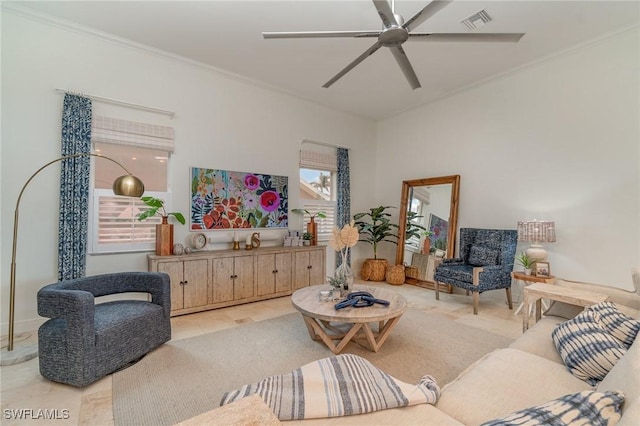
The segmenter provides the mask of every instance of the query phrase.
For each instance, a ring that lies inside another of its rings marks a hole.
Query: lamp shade
[[[125,196],[130,197],[134,197],[138,198],[142,196],[144,192],[144,185],[142,181],[138,178],[132,175],[124,175],[119,177],[114,181],[112,189],[115,195]]]
[[[535,220],[531,221],[518,221],[518,240],[522,242],[547,243],[556,241],[555,228],[555,222],[551,221],[540,221]]]

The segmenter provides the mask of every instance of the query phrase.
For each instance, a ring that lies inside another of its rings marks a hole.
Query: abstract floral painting
[[[433,236],[430,237],[431,241],[431,245],[437,249],[447,250],[448,230],[448,221],[445,220],[433,214],[430,214],[429,223],[428,229],[433,232]]]
[[[288,228],[288,177],[254,173],[250,173],[191,167],[191,193],[190,230],[253,228]]]

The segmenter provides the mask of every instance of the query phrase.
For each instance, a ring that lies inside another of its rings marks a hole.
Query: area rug
[[[237,327],[195,337],[170,342],[153,351],[135,365],[113,375],[113,405],[115,425],[171,425],[218,407],[222,396],[226,392],[273,375],[284,374],[307,363],[333,355],[323,343],[311,340],[300,314],[294,313],[268,320],[243,324]],[[378,353],[374,353],[353,342],[348,344],[342,353],[352,353],[365,358],[387,373],[407,383],[417,384],[423,375],[431,374],[440,386],[444,386],[475,361],[494,349],[508,346],[512,339],[454,322],[438,316],[409,308]]]

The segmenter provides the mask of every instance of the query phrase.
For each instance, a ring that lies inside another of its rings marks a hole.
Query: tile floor
[[[34,359],[24,363],[0,368],[2,416],[0,420],[1,425],[43,425],[47,424],[64,425],[113,425],[112,402],[112,377],[108,376],[82,389],[50,382],[41,377],[38,370],[38,360]],[[516,339],[521,333],[521,315],[513,315],[519,299],[518,289],[514,287],[514,310],[507,309],[505,291],[493,291],[481,294],[478,316],[472,314],[471,297],[463,294],[441,294],[440,301],[435,301],[434,291],[410,285],[394,286],[384,283],[367,282],[366,285],[387,286],[401,293],[407,298],[410,307],[441,315],[448,319]],[[243,323],[268,319],[296,311],[291,306],[289,296],[270,300],[171,318],[173,341],[237,326]],[[49,421],[32,418],[42,414],[38,409],[47,409],[57,415],[58,419]],[[16,345],[26,341],[35,341],[37,332],[16,335]],[[20,419],[14,418],[20,411],[32,419]]]

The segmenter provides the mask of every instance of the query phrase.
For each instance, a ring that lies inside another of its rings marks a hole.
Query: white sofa
[[[555,302],[543,318],[507,348],[495,350],[469,367],[454,380],[444,386],[438,402],[434,405],[425,404],[376,412],[363,415],[326,419],[304,420],[304,424],[395,425],[477,425],[522,409],[543,403],[565,395],[586,390],[608,391],[617,390],[624,392],[623,414],[618,426],[640,426],[640,338],[636,339],[634,344],[595,389],[585,382],[573,376],[563,363],[552,341],[551,334],[556,325],[570,318],[583,309]],[[609,295],[609,300],[615,303],[619,309],[640,320],[640,298],[637,294],[607,287],[558,280],[555,285],[587,289]]]

